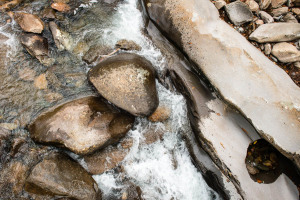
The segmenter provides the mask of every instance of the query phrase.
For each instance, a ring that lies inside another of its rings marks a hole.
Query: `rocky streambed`
[[[43,0],[25,1],[1,1],[0,6],[0,56],[0,88],[0,140],[0,199],[122,199],[187,199],[299,199],[299,167],[299,104],[300,90],[286,74],[232,28],[220,19],[218,11],[210,1],[179,1],[93,0],[59,0],[49,1]],[[291,37],[299,37],[297,25]]]

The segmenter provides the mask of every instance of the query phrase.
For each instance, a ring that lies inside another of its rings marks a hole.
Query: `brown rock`
[[[55,19],[56,17],[55,11],[51,8],[47,7],[49,8],[45,8],[43,11],[43,13],[42,17],[46,19]]]
[[[101,174],[106,171],[114,168],[118,166],[123,160],[126,156],[128,152],[128,150],[121,148],[116,147],[112,147],[110,148],[106,148],[95,153],[91,155],[84,156],[84,161],[86,162],[88,169],[87,169],[89,173],[94,174]]]
[[[150,121],[155,122],[161,122],[166,120],[170,117],[171,111],[169,108],[165,107],[158,107],[154,113],[150,116],[148,118]]]
[[[155,80],[155,70],[149,61],[140,56],[133,54],[124,53],[111,57],[100,63],[89,71],[88,76],[89,80],[96,88],[101,95],[114,104],[123,109],[136,116],[149,116],[155,111],[158,105],[158,99]]]
[[[39,76],[35,78],[34,83],[35,87],[39,89],[47,89],[47,87],[48,83],[46,79],[46,75],[44,74],[43,74],[39,75]]]
[[[287,2],[287,0],[271,0],[271,7],[273,8],[277,8],[281,6]]]
[[[116,142],[127,133],[127,132],[132,126],[134,121],[134,117],[114,109],[104,102],[101,98],[91,96],[89,97],[81,98],[55,107],[40,115],[34,122],[29,125],[29,130],[33,140],[40,143],[53,144],[58,146],[65,147],[78,154],[88,154],[93,152],[108,145]]]
[[[90,64],[94,62],[95,62],[101,58],[102,58],[106,55],[107,55],[113,51],[113,49],[107,46],[101,45],[93,45],[84,55],[82,59],[87,63]]]
[[[260,0],[260,3],[259,4],[261,9],[263,10],[267,9],[270,5],[271,4],[271,0]]]
[[[124,39],[123,40],[119,40],[116,44],[116,46],[115,44],[116,48],[119,48],[123,50],[131,50],[140,51],[141,49],[141,47],[133,41]]]
[[[65,3],[61,2],[57,2],[59,3],[52,3],[51,6],[52,8],[60,12],[69,12],[71,9],[69,5]]]
[[[277,16],[283,15],[287,13],[288,13],[288,7],[280,7],[282,8],[273,9],[271,12],[271,14],[275,17],[279,17]]]
[[[8,2],[7,2],[0,6],[0,11],[7,11],[15,7],[24,1],[22,0],[13,0]]]
[[[44,24],[42,20],[37,16],[32,14],[26,13],[15,13],[14,16],[15,21],[16,21],[25,32],[40,33],[42,32],[44,28]]]
[[[84,200],[100,200],[101,196],[100,191],[96,183],[90,175],[77,163],[65,155],[57,153],[52,153],[41,162],[35,166],[26,181],[25,190],[30,193],[42,195],[48,195],[54,197],[61,197],[61,196],[73,199]]]

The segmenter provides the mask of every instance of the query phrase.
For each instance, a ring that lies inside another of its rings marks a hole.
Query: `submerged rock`
[[[126,53],[122,53],[115,56],[111,57],[100,63],[89,71],[88,76],[89,80],[96,88],[101,95],[114,104],[123,109],[136,116],[149,116],[154,112],[158,105],[158,99],[155,81],[155,70],[149,61],[138,55]]]
[[[123,40],[119,40],[116,44],[116,46],[115,44],[116,48],[119,48],[123,50],[131,50],[140,51],[141,49],[141,47],[133,41],[124,39]]]
[[[270,24],[265,24],[258,27],[249,37],[250,40],[254,40],[260,43],[273,42],[279,42],[290,41],[295,40],[300,38],[300,24],[292,23],[274,23]]]
[[[58,26],[55,22],[51,21],[50,23],[49,21],[49,26],[52,33],[53,38],[55,42],[56,47],[61,51],[66,49],[67,50],[69,51],[72,50],[73,42],[71,36],[66,32],[60,29]]]
[[[42,20],[37,16],[32,14],[26,13],[15,13],[14,16],[15,21],[16,21],[25,32],[40,33],[42,32],[44,28],[44,24]]]
[[[48,157],[44,158],[43,161],[39,163],[34,167],[26,181],[25,190],[30,193],[46,196],[55,197],[63,197],[75,199],[80,200],[101,200],[101,193],[96,183],[90,175],[76,162],[65,155],[58,153],[51,153]]]
[[[40,115],[34,122],[29,125],[29,129],[32,139],[37,142],[47,144],[53,144],[58,146],[65,147],[78,154],[88,154],[93,152],[108,145],[116,142],[127,133],[127,132],[132,126],[134,121],[134,117],[116,110],[109,106],[100,98],[91,96],[75,100],[56,107]]]
[[[300,51],[294,46],[293,45],[286,42],[281,42],[283,43],[278,43],[274,45],[271,53],[281,62],[285,63],[294,62],[300,61]]]
[[[236,25],[241,25],[245,23],[250,22],[253,20],[253,15],[249,7],[244,3],[240,1],[235,1],[235,2],[228,4],[225,6],[225,10],[230,20]]]

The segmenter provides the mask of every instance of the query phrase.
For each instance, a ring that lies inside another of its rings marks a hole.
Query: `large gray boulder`
[[[162,2],[157,2],[153,0],[145,0],[145,4],[152,20],[156,22],[160,29],[183,50],[192,62],[196,64],[196,69],[199,73],[203,73],[225,101],[237,108],[253,125],[261,136],[270,142],[282,153],[293,161],[300,167],[300,136],[299,132],[300,128],[299,116],[300,94],[300,89],[283,70],[271,61],[241,35],[220,18],[218,11],[212,3],[208,0],[197,1],[193,0],[188,2],[181,0],[166,0]],[[293,26],[296,30],[295,24],[288,24],[285,26]],[[169,24],[164,27],[164,23]],[[277,31],[287,31],[286,29]],[[172,33],[174,29],[176,34]]]
[[[230,109],[225,103],[215,97],[211,92],[196,75],[191,67],[192,65],[162,36],[152,23],[148,24],[147,31],[155,45],[162,52],[166,59],[166,65],[173,82],[176,86],[185,96],[187,100],[188,115],[197,139],[193,138],[193,134],[186,135],[186,140],[192,152],[193,159],[197,164],[197,166],[207,167],[208,161],[205,155],[197,145],[197,141],[200,141],[201,145],[210,156],[222,172],[218,177],[218,182],[223,186],[225,191],[229,193],[229,197],[223,196],[224,199],[279,199],[283,198],[296,199],[298,195],[296,187],[287,176],[281,175],[274,183],[268,184],[259,184],[251,179],[245,165],[245,159],[246,153],[249,143],[260,138],[250,123],[234,110]],[[203,173],[205,178],[210,173],[206,172],[210,170],[214,171],[214,166],[210,165]],[[208,179],[213,182],[213,176]]]
[[[46,144],[52,144],[61,147],[65,147],[78,154],[88,154],[93,152],[98,149],[106,147],[108,145],[116,142],[128,132],[132,126],[134,121],[134,117],[128,114],[118,111],[107,104],[100,98],[91,96],[72,101],[53,108],[42,114],[29,125],[29,129],[31,137],[35,142]]]
[[[149,61],[142,57],[135,54],[123,53],[118,55],[111,57],[100,63],[89,71],[88,76],[89,80],[96,88],[101,95],[117,106],[136,116],[149,116],[155,111],[158,105],[158,99],[155,81],[155,70]]]

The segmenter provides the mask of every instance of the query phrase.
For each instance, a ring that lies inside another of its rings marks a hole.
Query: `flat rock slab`
[[[67,148],[78,154],[88,154],[93,152],[108,145],[116,142],[128,132],[132,126],[134,121],[134,117],[128,114],[116,110],[109,106],[100,98],[91,96],[75,100],[56,107],[40,115],[34,122],[29,125],[29,129],[32,139],[36,142],[46,144],[54,144],[54,145]]]
[[[226,192],[230,191],[229,195],[226,199],[268,199],[272,200],[289,199],[298,199],[298,193],[295,185],[284,174],[273,183],[269,184],[259,184],[251,179],[246,168],[245,161],[248,146],[251,142],[260,138],[260,137],[251,125],[242,115],[231,109],[224,103],[220,100],[215,98],[211,92],[199,79],[191,69],[191,64],[188,62],[177,53],[167,40],[162,39],[160,34],[153,28],[147,30],[155,44],[166,57],[167,67],[174,83],[185,96],[187,100],[187,107],[190,121],[196,136],[205,150],[211,157],[220,169],[228,178],[223,179],[219,179],[219,183],[223,183]],[[196,158],[196,162],[199,166],[203,166],[204,158],[199,162]],[[233,183],[239,192],[239,195],[234,188],[231,187]],[[197,150],[194,143],[193,150],[195,154]]]
[[[161,19],[163,17],[154,14],[155,10],[154,1],[146,1],[146,3],[152,3],[148,11],[152,20],[157,21],[171,23],[173,28],[166,29],[164,26],[160,26],[176,44],[182,48],[189,57],[197,66],[196,70],[201,71],[226,101],[238,109],[253,125],[262,137],[264,138],[277,148],[283,154],[295,162],[300,169],[300,123],[299,119],[300,113],[300,89],[283,70],[272,62],[241,35],[221,19],[220,20],[218,11],[215,7],[209,0],[199,1],[193,0],[188,2],[181,0],[177,1],[171,0],[166,0],[163,2],[155,4],[165,5],[164,15],[167,20]],[[168,30],[176,30],[181,34],[180,38]],[[296,25],[294,24],[286,24],[287,27]],[[288,28],[284,28],[277,31],[287,30]],[[300,28],[297,24],[296,29]]]
[[[275,42],[279,42],[290,41],[295,40],[300,38],[300,24],[298,23],[274,23],[270,24],[264,24],[258,27],[249,37],[249,39],[256,41],[260,43]]]
[[[30,193],[41,195],[56,197],[64,197],[81,200],[101,200],[101,193],[96,182],[94,180],[78,163],[71,159],[67,156],[63,154],[56,153],[52,153],[42,161],[35,166],[26,181],[25,190]]]
[[[149,61],[148,61],[142,57],[135,54],[124,53],[111,57],[100,63],[89,71],[88,76],[90,81],[96,88],[101,95],[117,106],[136,116],[149,116],[155,111],[158,105],[158,99],[155,81],[155,70]]]
[[[229,18],[232,22],[233,24],[237,25],[241,25],[245,23],[250,22],[253,20],[253,15],[248,5],[240,1],[235,1],[235,2],[228,4],[225,6],[225,10]]]

